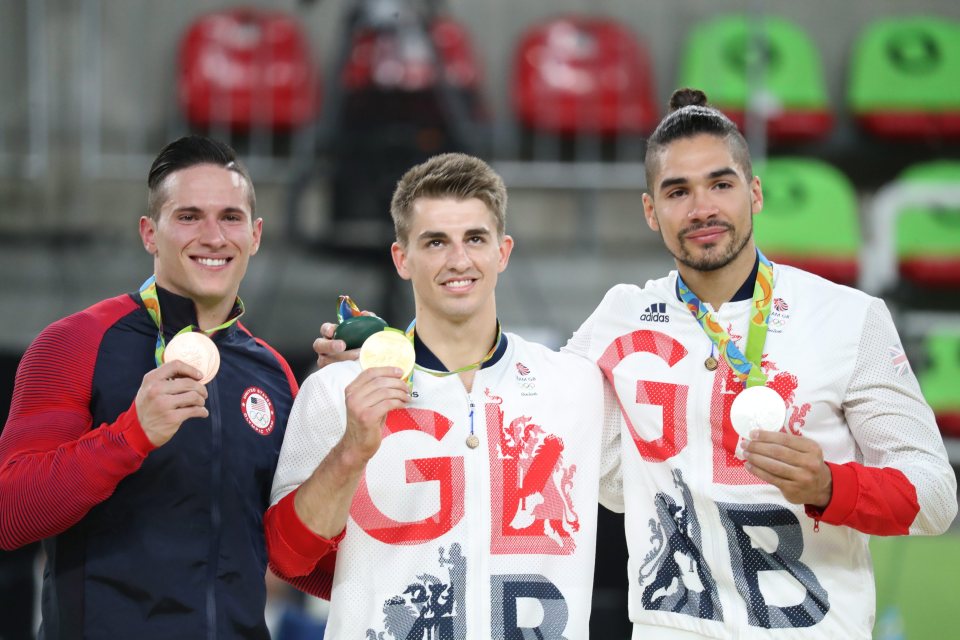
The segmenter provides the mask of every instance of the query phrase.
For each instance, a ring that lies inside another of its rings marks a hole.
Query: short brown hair
[[[397,243],[406,246],[411,225],[411,217],[415,201],[420,198],[451,198],[457,200],[479,199],[489,208],[496,220],[498,238],[502,239],[505,233],[505,221],[507,201],[507,193],[503,180],[486,162],[475,157],[460,153],[448,153],[435,156],[407,171],[398,182],[391,201],[391,214],[394,224]]]

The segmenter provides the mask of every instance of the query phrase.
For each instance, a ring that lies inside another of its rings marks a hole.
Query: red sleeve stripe
[[[243,324],[238,322],[239,327],[260,345],[274,355],[284,372],[290,386],[292,396],[296,398],[299,388],[296,378],[289,365],[283,356],[271,346],[263,340],[254,336]]]

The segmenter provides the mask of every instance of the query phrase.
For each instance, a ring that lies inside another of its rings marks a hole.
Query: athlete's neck
[[[425,309],[418,308],[415,331],[418,337],[443,364],[450,371],[470,366],[482,360],[489,352],[497,335],[497,322],[495,306],[488,311],[476,314],[462,320],[434,316]]]
[[[198,324],[200,329],[206,331],[214,328],[224,323],[228,320],[235,305],[236,297],[228,303],[222,302],[212,307],[203,306],[195,300],[194,302],[196,310]]]
[[[700,300],[711,305],[716,310],[724,303],[732,299],[752,271],[757,259],[757,252],[752,238],[748,243],[730,263],[721,268],[709,271],[703,271],[695,269],[677,262],[678,271],[684,282]]]

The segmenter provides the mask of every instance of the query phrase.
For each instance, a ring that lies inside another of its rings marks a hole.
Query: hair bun
[[[697,89],[683,88],[675,91],[672,95],[669,102],[669,110],[672,112],[690,105],[699,106],[707,106],[707,97],[703,91]]]

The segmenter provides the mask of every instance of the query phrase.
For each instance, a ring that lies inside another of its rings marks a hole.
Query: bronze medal
[[[707,357],[704,363],[705,368],[710,371],[714,371],[718,366],[718,360],[711,355]]]
[[[219,370],[220,358],[218,348],[208,336],[200,332],[188,332],[176,335],[166,346],[163,353],[163,359],[164,363],[175,360],[179,360],[199,370],[203,376],[199,382],[206,384],[212,380]]]

